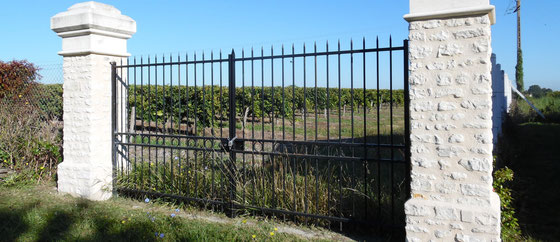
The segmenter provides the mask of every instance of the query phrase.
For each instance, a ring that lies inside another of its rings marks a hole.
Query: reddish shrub
[[[41,77],[38,73],[39,69],[33,64],[25,60],[20,61],[16,60],[12,60],[14,61],[6,62],[0,61],[0,99],[5,98],[15,99],[27,97],[29,93],[37,83],[34,80]]]

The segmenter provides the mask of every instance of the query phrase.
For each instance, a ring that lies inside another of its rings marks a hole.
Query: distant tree
[[[548,93],[552,92],[552,90],[548,88],[542,88],[538,85],[531,85],[527,91],[527,93],[531,95],[533,97],[538,98],[546,96]]]
[[[531,85],[526,92],[532,96],[537,98],[542,96],[543,92],[542,88],[538,85]]]

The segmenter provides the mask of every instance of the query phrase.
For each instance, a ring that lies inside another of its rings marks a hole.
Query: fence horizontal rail
[[[403,45],[399,47],[371,48],[350,50],[346,50],[336,51],[336,50],[320,52],[312,52],[297,54],[292,54],[270,55],[264,56],[242,57],[233,59],[236,61],[267,60],[272,59],[285,59],[303,57],[312,57],[330,55],[341,55],[354,54],[376,52],[399,51],[404,49]],[[154,66],[173,65],[183,65],[196,64],[219,63],[228,62],[230,59],[206,59],[202,60],[182,61],[174,61],[155,63],[129,64],[116,65],[116,68],[123,68],[146,67]],[[136,61],[136,58],[132,59]]]
[[[275,139],[246,138],[238,138],[238,142],[260,143],[264,142],[268,143],[281,144],[307,145],[328,146],[336,145],[338,147],[364,147],[364,142],[355,141],[357,142],[339,141],[338,139],[330,140],[311,140],[307,141],[297,140]],[[137,137],[135,136],[144,137],[152,137],[176,139],[197,140],[221,140],[219,141],[229,140],[226,138],[217,137],[199,136],[180,135],[160,134],[145,134],[139,133],[121,132],[117,132],[116,135],[122,136]],[[387,144],[383,143],[379,144],[369,142],[365,144],[367,148],[389,148],[404,149],[406,145],[402,144]]]
[[[326,163],[328,160],[347,161],[362,161],[373,162],[396,163],[405,163],[405,160],[389,159],[379,159],[373,158],[355,157],[347,156],[331,155],[333,156],[306,154],[296,153],[274,152],[246,150],[230,149],[239,154],[262,155],[273,156],[277,157],[290,158],[297,158],[312,159],[325,160]],[[115,144],[122,146],[131,147],[139,147],[160,148],[164,149],[185,150],[201,151],[221,153],[225,153],[230,152],[223,149],[203,148],[185,145],[185,146],[164,145],[150,144],[133,143],[125,142],[116,142]]]

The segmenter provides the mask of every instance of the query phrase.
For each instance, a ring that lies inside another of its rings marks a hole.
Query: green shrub
[[[52,84],[44,85],[46,84],[41,84],[36,87],[35,96],[37,100],[37,105],[45,119],[50,120],[57,120],[61,121],[63,112],[63,93],[62,84]]]
[[[512,191],[509,186],[509,183],[513,181],[514,177],[514,171],[507,167],[505,167],[495,171],[493,175],[494,177],[493,187],[495,192],[499,195],[501,204],[501,223],[502,239],[506,240],[515,240],[521,238],[521,231],[518,222],[518,220],[515,216],[515,212],[513,202]]]

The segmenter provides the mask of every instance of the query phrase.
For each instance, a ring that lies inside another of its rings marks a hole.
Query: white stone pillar
[[[119,64],[123,57],[130,56],[127,52],[127,41],[136,31],[136,24],[134,20],[127,16],[122,15],[120,11],[112,6],[95,2],[86,2],[73,5],[65,12],[61,12],[51,18],[51,29],[62,38],[62,50],[58,54],[63,56],[64,89],[63,98],[64,110],[63,114],[64,124],[63,135],[64,160],[58,167],[58,191],[93,200],[104,200],[110,198],[112,194],[111,93],[111,73],[110,62],[115,61]]]
[[[494,7],[486,0],[410,0],[410,14],[403,16],[409,23],[410,95],[411,139],[411,199],[405,203],[407,241],[500,241],[500,214],[499,199],[492,189],[492,147],[491,26],[495,21]]]

